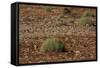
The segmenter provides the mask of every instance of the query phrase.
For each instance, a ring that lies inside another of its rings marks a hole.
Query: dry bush
[[[81,17],[79,20],[79,24],[82,26],[94,26],[95,24],[92,20],[92,18],[88,17]]]
[[[95,13],[90,10],[88,10],[84,12],[83,15],[85,17],[94,17],[95,15]]]
[[[40,49],[40,52],[62,52],[64,48],[64,45],[60,42],[53,38],[48,38],[50,39],[46,39],[43,43]]]
[[[89,10],[85,11],[79,20],[79,24],[83,26],[95,26],[96,25],[94,17],[96,16],[94,12],[92,10],[88,9]]]

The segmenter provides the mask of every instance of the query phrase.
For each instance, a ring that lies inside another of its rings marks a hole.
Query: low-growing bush
[[[48,6],[47,5],[44,9],[48,12],[51,12],[53,8]]]
[[[95,15],[95,13],[90,10],[88,10],[84,12],[83,15],[85,17],[94,17]]]
[[[40,52],[62,52],[64,48],[64,46],[61,42],[56,40],[57,39],[51,38],[45,40],[40,48]]]
[[[68,8],[64,8],[63,11],[63,15],[67,15],[65,14],[70,15],[71,13],[71,12]]]
[[[90,17],[81,17],[79,20],[79,24],[83,26],[94,26],[95,24]]]

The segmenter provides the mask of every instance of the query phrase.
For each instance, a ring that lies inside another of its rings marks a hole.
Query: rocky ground
[[[41,63],[49,62],[70,61],[87,60],[95,60],[96,58],[96,9],[92,8],[86,8],[68,7],[64,7],[50,6],[32,5],[20,5],[19,8],[19,62],[20,64],[33,63]],[[56,38],[63,42],[64,46],[65,52],[61,52],[57,53],[57,52],[44,53],[40,52],[40,48],[43,42],[44,41],[51,37]],[[80,19],[84,14],[84,13],[89,10],[91,10],[92,13],[93,11],[93,15],[89,16],[89,17],[94,24],[93,25],[87,24],[84,26],[85,25],[80,25]]]

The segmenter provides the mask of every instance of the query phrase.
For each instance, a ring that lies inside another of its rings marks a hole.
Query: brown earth
[[[65,7],[49,6],[44,6],[38,5],[40,6],[34,5],[20,5],[19,8],[19,45],[19,63],[21,64],[32,63],[36,63],[53,62],[70,61],[91,60],[95,60],[96,58],[96,26],[80,26],[79,23],[80,16],[81,18],[84,13],[84,12],[90,9],[91,11],[91,12],[95,13],[95,16],[90,18],[94,21],[95,24],[96,22],[96,9],[92,8],[84,8],[70,7],[66,7],[69,9],[67,13],[65,15],[63,11]],[[40,48],[43,42],[44,41],[51,37],[56,38],[63,42],[64,46],[64,48],[65,52],[61,52],[57,53],[57,52],[44,53],[40,52]]]

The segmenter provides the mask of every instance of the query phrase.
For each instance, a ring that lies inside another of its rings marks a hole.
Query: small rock
[[[65,41],[68,41],[68,38],[65,38]]]
[[[32,63],[32,61],[28,61],[28,63]]]
[[[28,58],[27,54],[25,57],[26,58]]]
[[[80,54],[80,51],[75,51],[76,54]]]

